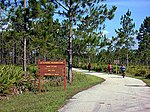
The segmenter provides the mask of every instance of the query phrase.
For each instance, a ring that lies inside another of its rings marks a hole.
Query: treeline
[[[30,0],[28,8],[24,9],[23,5],[23,1],[18,1],[16,2],[14,1],[7,0],[0,4],[3,6],[1,10],[1,33],[0,31],[1,37],[1,53],[0,51],[1,57],[1,64],[23,64],[24,62],[24,50],[26,50],[26,60],[27,64],[37,64],[37,60],[38,58],[42,58],[44,60],[48,59],[46,60],[61,58],[59,59],[65,58],[65,53],[67,49],[67,40],[66,35],[67,33],[65,29],[66,25],[61,25],[58,20],[53,20],[53,15],[54,7],[50,4],[45,5],[47,4],[41,2],[31,1]],[[60,27],[65,27],[63,28]]]
[[[104,30],[105,26],[105,21],[113,19],[114,13],[117,8],[113,5],[109,10],[106,4],[102,4],[103,0],[69,0],[71,1],[63,0],[0,0],[0,65],[0,95],[12,93],[17,94],[23,91],[36,91],[37,77],[37,63],[38,59],[45,60],[59,60],[66,59],[68,68],[68,75],[67,77],[70,83],[72,82],[72,66],[81,68],[86,69],[89,62],[90,62],[92,66],[92,70],[107,72],[107,64],[110,63],[114,64],[114,60],[119,61],[119,64],[134,65],[145,65],[147,70],[139,70],[139,68],[133,71],[129,69],[127,71],[132,71],[132,75],[133,74],[141,73],[139,74],[145,77],[149,76],[150,54],[150,17],[146,17],[143,21],[139,30],[139,31],[134,30],[135,24],[131,16],[131,12],[128,10],[120,19],[120,23],[121,27],[115,30],[117,36],[110,39],[104,35],[102,31]],[[132,49],[135,44],[134,37],[136,37],[139,42],[138,49]],[[14,65],[19,65],[17,67]]]
[[[82,17],[82,12],[81,8],[77,8],[80,13],[76,13],[78,17],[73,16],[72,20],[72,27],[70,27],[70,19],[63,19],[60,23],[60,18],[55,15],[57,14],[61,15],[61,13],[58,9],[63,6],[61,4],[60,7],[56,1],[46,0],[29,0],[25,9],[23,0],[1,0],[0,25],[0,49],[0,53],[1,57],[0,62],[2,64],[12,64],[23,65],[25,61],[29,64],[37,64],[37,61],[39,58],[45,60],[52,60],[67,59],[67,61],[70,61],[70,56],[73,55],[73,59],[72,63],[74,67],[75,66],[81,63],[89,63],[87,62],[105,64],[111,62],[112,64],[114,60],[118,60],[122,63],[129,65],[149,65],[150,63],[150,17],[146,17],[141,24],[139,31],[134,30],[135,24],[131,17],[131,13],[129,10],[120,18],[120,22],[121,28],[115,29],[117,36],[109,40],[102,32],[103,27],[105,19],[110,19],[110,20],[114,17],[115,5],[109,12],[106,6],[102,5],[99,10],[95,15],[102,15],[97,18],[90,18],[95,14],[88,16]],[[131,49],[135,44],[134,39],[135,35],[139,43],[138,49]],[[91,9],[97,11],[97,10],[91,8],[90,4],[83,6],[84,1],[82,4],[83,8],[89,5]],[[66,14],[65,12],[62,17],[72,17]],[[69,29],[72,28],[72,36]],[[71,34],[72,39],[72,40],[69,39]],[[67,4],[66,7],[62,7],[68,9]],[[80,23],[76,20],[80,20]],[[62,1],[57,1],[60,3]],[[74,28],[73,26],[78,26]],[[75,4],[75,2],[71,4]]]

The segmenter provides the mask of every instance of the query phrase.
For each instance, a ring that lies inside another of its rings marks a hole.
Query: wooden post
[[[41,92],[41,88],[40,79],[40,75],[38,75],[38,91],[39,95]]]
[[[41,88],[40,79],[40,75],[41,75],[39,71],[39,65],[38,67],[38,91],[39,95],[41,92]],[[38,66],[40,63],[40,58],[38,61]]]
[[[119,62],[119,60],[114,60],[114,64],[116,64],[116,75],[118,73],[117,69]]]
[[[66,90],[66,69],[65,67],[64,70],[64,90]],[[64,60],[65,64],[65,66],[66,68],[66,60]]]
[[[64,77],[64,90],[66,90],[66,74]]]

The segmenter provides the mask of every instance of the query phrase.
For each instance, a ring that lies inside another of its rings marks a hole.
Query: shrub
[[[107,65],[103,65],[103,72],[108,72],[108,68]]]
[[[134,76],[141,76],[143,75],[139,73],[135,73]]]
[[[139,69],[135,71],[134,76],[140,76],[145,77],[146,73],[146,70]]]
[[[24,91],[33,91],[33,92],[37,91],[37,87],[36,83],[37,77],[37,66],[27,66],[27,75],[26,79],[24,79],[23,74],[23,72],[22,67],[10,65],[4,65],[0,66],[0,78],[1,76],[0,81],[0,95],[6,95],[10,94],[14,95],[15,94],[19,94],[23,92]]]
[[[0,78],[1,76],[0,81],[0,94],[4,95],[6,94],[10,94],[10,91],[9,91],[14,85],[17,86],[19,85],[19,82],[22,78],[23,80],[23,72],[21,68],[13,66],[14,65],[4,65],[0,67],[0,72],[1,70],[0,74]]]
[[[141,74],[143,76],[147,75],[146,74],[146,70],[139,70],[139,74]]]
[[[146,74],[146,79],[150,79],[150,74],[148,74],[147,76]]]

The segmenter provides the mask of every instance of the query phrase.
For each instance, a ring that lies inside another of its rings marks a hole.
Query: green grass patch
[[[150,87],[150,79],[143,79],[145,78],[141,79]]]
[[[146,83],[148,87],[149,86],[150,88],[150,79],[145,79],[145,77],[132,75],[128,73],[127,72],[126,76],[139,79]]]
[[[20,95],[11,97],[7,100],[0,100],[0,112],[57,112],[57,110],[67,102],[67,99],[71,98],[73,95],[83,90],[95,85],[104,81],[104,79],[99,78],[99,77],[87,75],[79,73],[73,73],[73,80],[72,84],[67,84],[67,88],[65,92],[63,89],[63,85],[54,87],[49,87],[48,92],[42,92],[42,94],[34,94],[33,92],[29,93],[25,93]]]

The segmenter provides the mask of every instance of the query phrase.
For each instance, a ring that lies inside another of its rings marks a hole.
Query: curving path
[[[146,85],[143,81],[136,79],[128,77],[123,78],[120,76],[110,74],[110,75],[102,73],[98,73],[94,72],[88,73],[88,71],[86,70],[81,70],[73,68],[73,70],[80,72],[87,73],[85,74],[93,75],[104,78],[106,81],[91,88],[84,91],[80,92],[72,97],[64,107],[58,110],[60,112],[150,112],[150,88],[146,86]]]

